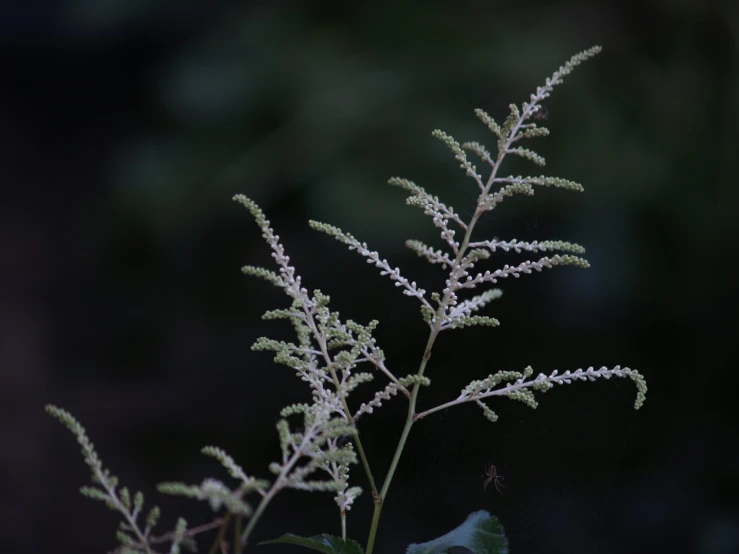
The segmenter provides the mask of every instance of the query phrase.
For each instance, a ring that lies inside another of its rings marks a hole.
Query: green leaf
[[[482,510],[470,514],[462,525],[439,538],[422,544],[411,544],[405,554],[450,554],[453,547],[463,547],[468,549],[474,554],[508,554],[508,543],[502,526],[497,518]]]
[[[350,539],[346,540],[327,534],[318,535],[308,538],[287,533],[276,539],[267,541],[263,541],[258,545],[273,544],[291,544],[304,547],[327,554],[363,554],[363,548],[355,541]]]

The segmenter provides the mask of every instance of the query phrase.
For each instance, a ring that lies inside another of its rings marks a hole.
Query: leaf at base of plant
[[[508,554],[508,542],[504,530],[497,517],[493,516],[486,511],[482,510],[470,514],[464,523],[447,534],[428,542],[420,544],[411,544],[405,554],[451,554],[455,548],[466,548],[474,554]]]

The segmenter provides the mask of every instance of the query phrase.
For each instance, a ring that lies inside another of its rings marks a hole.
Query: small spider
[[[541,105],[539,105],[539,109],[535,112],[533,113],[532,118],[536,120],[547,120],[549,116],[549,111],[545,106]]]
[[[505,488],[502,482],[503,476],[499,475],[495,466],[491,464],[485,471],[487,478],[484,483],[484,492],[487,486],[491,483],[493,483],[497,491],[501,494],[503,494],[500,489],[501,487]]]

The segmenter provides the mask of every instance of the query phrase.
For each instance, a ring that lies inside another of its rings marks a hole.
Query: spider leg
[[[499,489],[502,488],[500,487],[505,488],[505,485],[499,480],[503,478],[501,477],[500,477],[495,480],[495,486],[497,491],[502,495],[503,495],[503,492]]]

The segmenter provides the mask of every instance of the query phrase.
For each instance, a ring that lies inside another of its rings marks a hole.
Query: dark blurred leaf
[[[346,540],[326,534],[317,535],[309,538],[299,536],[287,533],[277,539],[268,541],[262,541],[259,545],[272,544],[291,544],[304,547],[327,554],[362,554],[364,549],[355,541],[350,539]]]
[[[408,547],[406,554],[449,554],[456,548],[466,548],[474,554],[508,554],[508,543],[502,526],[497,518],[482,510],[469,515],[466,521],[461,525],[445,535],[434,540],[420,544],[413,544]]]

